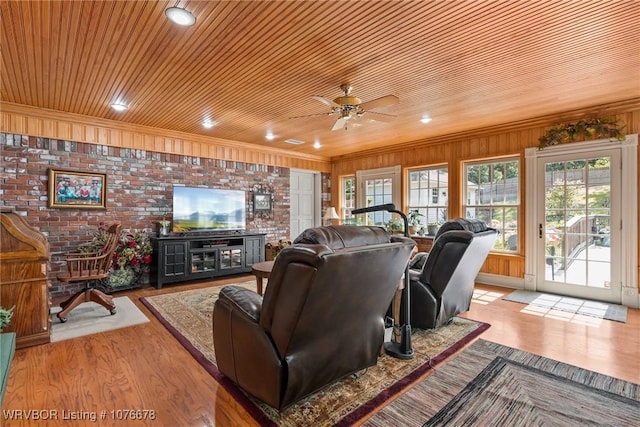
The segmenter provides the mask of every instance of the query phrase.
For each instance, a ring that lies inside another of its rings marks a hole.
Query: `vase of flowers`
[[[122,234],[120,238],[113,257],[112,271],[109,277],[108,284],[111,289],[121,289],[134,287],[138,286],[139,281],[143,273],[148,272],[152,259],[152,247],[149,239],[147,235],[138,231],[129,231],[125,230]]]
[[[144,233],[139,231],[123,230],[113,256],[111,271],[108,278],[103,284],[109,290],[121,290],[133,288],[139,286],[142,276],[149,271],[152,258],[152,247],[149,237]],[[80,248],[80,252],[95,252],[99,250],[103,247],[107,237],[106,233],[108,226],[104,223],[100,223],[97,231],[90,242]]]
[[[161,237],[165,237],[169,235],[171,222],[167,220],[163,217],[162,220],[158,221],[158,236]]]
[[[281,238],[276,244],[268,243],[266,244],[265,257],[266,260],[274,260],[282,249],[287,246],[291,245],[291,241],[283,241]]]

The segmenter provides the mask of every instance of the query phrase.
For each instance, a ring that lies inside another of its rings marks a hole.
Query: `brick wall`
[[[267,242],[289,238],[289,169],[271,166],[185,156],[35,137],[0,133],[1,166],[0,205],[11,207],[24,216],[29,224],[47,235],[51,253],[50,272],[52,298],[70,295],[80,289],[81,285],[66,285],[57,281],[56,275],[65,265],[62,257],[90,238],[100,222],[121,222],[126,229],[156,232],[156,222],[164,216],[170,219],[172,210],[172,185],[176,184],[245,190],[247,194],[247,231],[265,233]],[[107,173],[106,210],[48,209],[48,168]],[[274,209],[271,218],[253,216],[250,209],[252,187],[257,183],[270,185],[274,192]],[[322,174],[323,183],[328,181],[328,175]]]

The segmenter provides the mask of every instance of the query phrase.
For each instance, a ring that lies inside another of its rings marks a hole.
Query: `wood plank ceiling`
[[[581,108],[640,97],[640,1],[549,0],[473,1],[184,1],[0,1],[2,64],[2,101],[279,148],[330,157]],[[374,110],[398,116],[392,123],[371,121],[366,114],[349,124],[347,130],[330,130],[339,116],[328,114],[330,108],[311,97],[317,95],[330,99],[340,96],[342,83],[352,84],[354,95],[366,101],[391,94],[399,97],[399,104]],[[197,20],[193,27],[179,27],[165,19],[165,8],[178,5],[192,12]],[[109,105],[118,101],[128,104],[129,110],[118,114]],[[200,126],[205,117],[216,123],[210,130]],[[305,141],[300,146],[284,143],[287,138]],[[419,121],[424,114],[434,119],[427,125]],[[272,142],[264,138],[269,130],[276,136]],[[314,140],[322,145],[318,150],[312,147]]]

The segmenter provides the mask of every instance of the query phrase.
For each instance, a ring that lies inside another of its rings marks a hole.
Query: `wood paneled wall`
[[[561,118],[557,116],[537,119],[525,124],[515,124],[489,129],[481,129],[463,134],[429,139],[399,146],[395,146],[368,152],[363,152],[332,159],[332,200],[340,201],[340,176],[355,175],[356,171],[400,165],[404,168],[447,164],[449,169],[449,218],[463,217],[461,188],[462,166],[463,162],[490,158],[519,156],[521,161],[521,191],[525,189],[524,148],[538,147],[538,139],[552,124],[576,122],[580,117],[593,116],[593,112],[582,111],[564,114]],[[519,221],[520,227],[520,254],[490,254],[481,272],[520,278],[524,278],[525,270],[525,221],[526,195],[522,193],[522,201]],[[625,111],[617,111],[612,114],[624,125],[624,134],[640,133],[640,100],[633,104],[624,106]],[[406,211],[406,183],[403,181],[402,209]],[[640,176],[636,176],[639,184],[640,189]]]
[[[353,175],[357,171],[399,165],[405,168],[429,165],[448,164],[450,177],[450,217],[463,216],[460,189],[463,162],[497,157],[520,156],[522,165],[521,184],[524,189],[524,149],[538,146],[538,139],[549,127],[559,123],[575,122],[583,117],[598,116],[616,116],[624,126],[623,131],[628,134],[640,133],[640,98],[626,101],[537,118],[521,122],[438,137],[341,156],[330,159],[322,157],[289,152],[285,150],[265,148],[260,146],[140,126],[8,103],[0,101],[0,132],[29,135],[153,151],[325,172],[331,172],[331,199],[337,207],[340,203],[340,176]],[[525,253],[504,255],[491,254],[481,271],[488,273],[523,278]],[[524,216],[527,195],[523,195],[520,216],[521,227],[525,227]],[[521,251],[525,248],[524,234],[521,228]],[[403,208],[406,203],[403,183]]]
[[[0,132],[34,136],[143,150],[248,163],[325,172],[330,172],[330,159],[323,157],[290,152],[285,150],[266,148],[259,145],[232,141],[186,133],[136,125],[26,106],[4,102],[0,102]]]

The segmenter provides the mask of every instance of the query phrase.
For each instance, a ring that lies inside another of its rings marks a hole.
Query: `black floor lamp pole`
[[[400,330],[400,342],[396,342],[392,341],[384,343],[386,353],[393,357],[401,359],[412,359],[414,356],[411,340],[410,309],[410,288],[409,263],[407,263],[404,276],[404,284],[403,301],[405,309],[403,323]],[[385,204],[352,210],[352,214],[366,213],[380,211],[385,211],[398,214],[402,217],[404,224],[404,236],[409,237],[408,219],[404,213],[396,209],[395,204]]]

